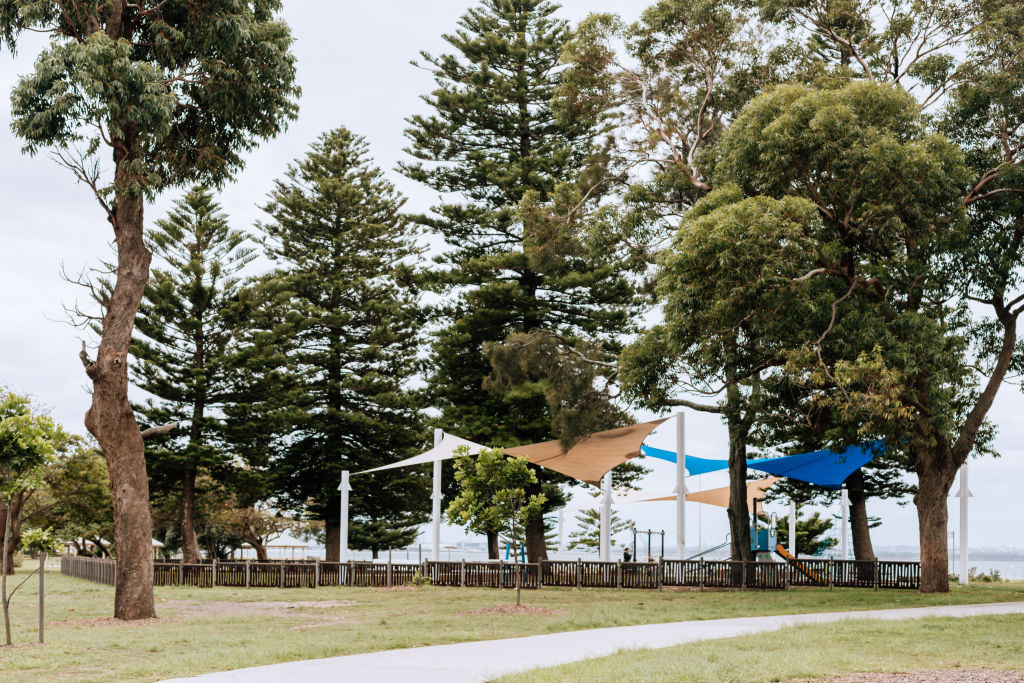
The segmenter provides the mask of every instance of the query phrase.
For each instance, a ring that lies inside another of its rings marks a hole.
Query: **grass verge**
[[[13,601],[16,648],[0,648],[0,670],[5,678],[25,680],[34,675],[60,680],[151,680],[288,661],[389,649],[647,623],[760,615],[1024,600],[1024,583],[977,584],[964,589],[956,585],[949,594],[923,595],[910,591],[877,591],[858,589],[798,589],[774,592],[727,592],[545,589],[523,593],[525,604],[542,609],[529,613],[506,614],[486,609],[515,601],[511,591],[425,587],[416,589],[323,588],[319,589],[157,588],[158,620],[139,624],[118,622],[108,618],[112,612],[113,588],[47,573],[47,644],[35,646],[36,581],[31,579]]]
[[[853,621],[793,627],[754,636],[745,636],[648,651],[632,651],[502,678],[501,683],[593,682],[602,681],[643,682],[647,681],[746,682],[806,680],[860,672],[898,672],[965,668],[1024,669],[1024,615],[1003,615],[986,617],[932,618],[899,622]]]

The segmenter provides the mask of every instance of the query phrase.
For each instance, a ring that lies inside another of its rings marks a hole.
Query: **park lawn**
[[[800,589],[766,592],[668,590],[658,591],[548,588],[523,592],[524,604],[552,612],[515,614],[471,613],[478,610],[515,601],[511,590],[439,588],[434,587],[386,589],[336,587],[315,589],[156,588],[158,620],[138,624],[112,621],[113,588],[51,573],[47,574],[47,644],[29,645],[36,637],[36,579],[31,579],[13,601],[16,648],[0,648],[0,670],[5,678],[27,680],[32,676],[71,680],[151,680],[302,659],[344,655],[370,651],[622,625],[741,616],[1017,600],[1024,600],[1024,583],[978,584],[940,595],[922,595],[912,591],[877,591],[862,589]]]
[[[805,680],[861,672],[896,672],[974,668],[1024,670],[1024,614],[958,618],[932,618],[894,622],[851,621],[791,627],[772,632],[647,651],[627,651],[608,656],[501,678],[500,683],[559,683],[579,681],[613,681],[620,682],[667,681],[710,682],[741,681],[748,682]]]

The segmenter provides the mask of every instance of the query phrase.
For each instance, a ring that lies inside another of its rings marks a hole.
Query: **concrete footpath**
[[[1024,602],[1002,603],[769,616],[665,623],[586,630],[515,638],[403,649],[277,664],[202,675],[194,678],[173,680],[278,682],[285,681],[366,681],[376,683],[394,683],[412,681],[419,683],[464,683],[486,681],[502,675],[608,655],[623,650],[666,647],[699,641],[760,633],[795,625],[833,622],[845,620],[899,620],[929,617],[961,617],[1024,613]]]

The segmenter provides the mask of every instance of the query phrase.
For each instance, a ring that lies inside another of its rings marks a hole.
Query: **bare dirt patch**
[[[555,610],[547,608],[524,605],[499,605],[460,612],[457,614],[471,616],[494,615],[518,615],[522,614],[539,615],[553,615],[562,614],[563,610]]]
[[[340,600],[310,601],[267,601],[253,602],[211,601],[203,602],[192,600],[169,600],[161,600],[161,606],[182,614],[209,616],[252,614],[260,614],[270,616],[288,616],[298,611],[334,609],[356,605],[355,601]]]
[[[1002,671],[987,669],[953,669],[951,670],[938,670],[898,673],[863,673],[851,674],[836,678],[828,679],[828,683],[1020,683],[1024,682],[1024,671]]]

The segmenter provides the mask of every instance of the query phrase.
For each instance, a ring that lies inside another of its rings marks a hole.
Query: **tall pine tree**
[[[415,233],[400,211],[405,200],[372,162],[364,139],[341,127],[320,136],[304,158],[290,165],[263,208],[270,220],[260,225],[268,254],[281,265],[268,286],[283,291],[269,334],[287,372],[272,373],[277,415],[261,416],[261,410],[245,411],[239,419],[252,421],[252,434],[270,427],[279,431],[266,463],[278,505],[326,521],[327,559],[338,557],[338,484],[341,470],[359,471],[398,460],[424,445],[425,434],[418,406],[421,402],[409,384],[416,370],[424,310],[419,304],[415,263],[419,253]],[[353,479],[350,546],[376,551],[412,542],[426,517],[429,484],[424,472],[392,470]]]
[[[235,396],[233,358],[245,317],[241,312],[239,271],[254,258],[254,250],[246,245],[248,235],[232,228],[209,190],[197,187],[177,202],[166,218],[158,221],[147,237],[147,246],[161,263],[153,269],[137,319],[132,352],[139,362],[131,367],[134,384],[155,397],[136,410],[150,426],[178,422],[184,428],[147,445],[147,462],[152,492],[170,494],[180,498],[179,514],[183,561],[196,562],[200,558],[196,532],[196,482],[199,472],[222,473],[230,459],[221,446],[221,408]]]
[[[438,86],[425,100],[433,110],[430,115],[411,117],[406,135],[411,143],[407,151],[418,160],[401,166],[406,175],[447,196],[445,201],[419,220],[446,240],[447,248],[439,259],[438,286],[449,295],[443,310],[446,323],[435,339],[428,382],[443,427],[473,441],[501,446],[550,439],[556,435],[544,387],[530,382],[485,381],[493,371],[486,347],[516,334],[552,333],[573,338],[581,329],[593,331],[622,324],[615,271],[586,258],[561,257],[552,265],[550,248],[572,252],[561,242],[574,236],[550,230],[551,222],[522,220],[525,212],[551,202],[560,186],[574,182],[592,159],[600,129],[599,114],[559,118],[551,103],[563,76],[559,55],[572,34],[565,22],[553,17],[558,6],[541,0],[487,0],[461,17],[458,31],[443,37],[454,51],[441,55],[421,54]],[[532,562],[546,557],[541,517],[528,524],[526,546]],[[538,478],[548,501],[546,511],[565,503],[557,484],[566,479],[545,471]]]

